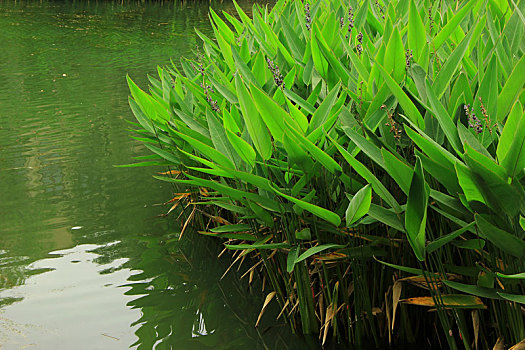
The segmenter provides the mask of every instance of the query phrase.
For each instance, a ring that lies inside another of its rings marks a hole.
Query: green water
[[[176,4],[165,2],[28,2],[0,1],[0,349],[125,349],[129,347],[168,349],[271,349],[304,348],[300,340],[291,337],[282,321],[274,321],[278,310],[268,310],[259,329],[253,327],[262,303],[261,285],[256,283],[250,289],[246,281],[238,282],[241,273],[235,271],[220,280],[229,263],[229,258],[216,258],[221,249],[216,242],[186,234],[181,241],[174,239],[179,228],[175,217],[157,217],[168,209],[154,204],[166,202],[175,189],[152,178],[153,168],[121,169],[112,165],[133,162],[132,157],[149,154],[140,144],[129,137],[126,120],[133,120],[127,102],[128,91],[125,80],[127,72],[141,86],[147,86],[147,74],[154,74],[156,65],[168,64],[170,58],[189,56],[198,43],[193,28],[209,33],[207,14],[209,2],[187,2]],[[213,3],[214,7],[232,12],[232,3]],[[251,4],[240,2],[248,10]]]

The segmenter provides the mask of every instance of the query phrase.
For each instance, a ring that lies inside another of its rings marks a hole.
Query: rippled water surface
[[[148,154],[141,145],[129,137],[126,120],[133,120],[127,102],[128,91],[125,80],[127,72],[141,86],[147,86],[147,74],[154,74],[156,65],[168,65],[170,57],[189,56],[198,44],[193,28],[209,33],[208,2],[153,3],[100,1],[48,2],[0,1],[0,349],[100,349],[153,348],[194,349],[291,348],[289,336],[282,325],[271,323],[258,329],[253,327],[261,306],[260,292],[250,294],[246,283],[238,283],[235,273],[219,280],[228,265],[228,259],[216,259],[221,247],[203,238],[175,239],[179,229],[174,217],[158,218],[167,208],[154,205],[169,199],[174,189],[153,179],[151,168],[116,168],[112,165],[133,162],[132,157]],[[215,8],[233,11],[232,3],[211,3]],[[274,319],[271,309],[263,319]],[[241,2],[247,10],[251,4]]]

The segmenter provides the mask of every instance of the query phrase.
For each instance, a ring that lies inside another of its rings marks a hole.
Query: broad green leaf
[[[243,139],[227,129],[225,129],[226,135],[229,141],[237,153],[246,163],[252,167],[256,166],[255,165],[256,154],[255,151],[250,144],[249,144]]]
[[[186,141],[190,144],[201,153],[209,159],[227,168],[234,169],[235,167],[232,161],[228,158],[222,153],[200,141],[179,132],[175,131],[173,132]]]
[[[230,233],[247,231],[251,231],[251,226],[246,224],[234,224],[230,225],[223,225],[210,229],[211,232],[216,233]]]
[[[310,43],[312,57],[315,68],[319,73],[322,77],[327,78],[328,68],[328,63],[321,53],[318,42],[317,41],[313,36],[314,36],[314,32],[312,29],[310,32],[311,36]],[[317,23],[312,25],[317,26]]]
[[[291,274],[294,269],[294,265],[295,267],[296,260],[300,251],[298,246],[293,246],[290,250],[287,256],[287,272]]]
[[[327,249],[334,248],[345,248],[345,245],[333,244],[325,244],[321,245],[310,248],[296,258],[294,262],[295,264],[304,260],[315,254],[316,254]]]
[[[243,80],[247,82],[247,85],[252,84],[258,86],[258,82],[257,79],[238,52],[237,48],[233,45],[231,45],[231,50],[232,56],[235,62],[235,66],[237,67],[238,71],[241,75]],[[237,86],[237,78],[238,74],[236,74],[236,88]],[[239,91],[237,87],[237,93],[239,96]],[[234,70],[236,69],[231,69]],[[240,100],[240,96],[239,97]]]
[[[471,0],[461,8],[447,23],[434,38],[432,42],[432,48],[437,51],[445,41],[450,38],[450,36],[452,33],[470,11],[471,9],[478,0]]]
[[[491,159],[476,151],[467,144],[466,146],[465,160],[469,168],[476,176],[475,180],[479,187],[480,191],[484,194],[483,197],[487,200],[487,204],[497,212],[501,210],[512,216],[516,215],[520,210],[524,200],[523,188],[513,186],[507,181],[506,172],[504,168]]]
[[[342,170],[340,165],[331,157],[326,153],[307,138],[300,134],[294,129],[288,126],[288,131],[296,138],[306,151],[308,151],[313,158],[318,161],[330,172],[334,174],[341,173]]]
[[[509,275],[496,272],[496,275],[501,278],[510,279],[525,279],[525,272],[516,274]]]
[[[346,211],[346,225],[349,226],[353,224],[367,213],[370,207],[372,196],[372,190],[369,184],[368,184],[356,193],[351,200],[348,207]]]
[[[258,88],[251,84],[250,85],[250,91],[253,97],[253,100],[262,118],[275,140],[282,140],[285,122],[285,120],[289,119],[291,120],[290,116],[271,98]]]
[[[497,148],[496,153],[499,164],[502,164],[503,159],[506,157],[509,150],[514,141],[518,126],[523,118],[524,111],[521,103],[517,101],[511,111],[504,124],[503,130],[499,139]]]
[[[455,246],[464,249],[479,250],[483,249],[485,245],[485,241],[481,239],[470,239],[468,240],[462,240],[454,241],[450,242]]]
[[[243,117],[249,134],[256,148],[263,159],[266,160],[270,158],[272,153],[272,148],[271,139],[263,121],[259,114],[250,94],[239,76],[237,75],[235,79],[236,88]]]
[[[230,160],[235,163],[236,158],[234,154],[234,151],[227,138],[225,130],[223,126],[215,115],[207,109],[206,114],[206,119],[208,123],[208,127],[210,134],[211,139],[213,143],[215,149],[223,154]]]
[[[301,169],[305,171],[309,171],[313,167],[314,163],[310,158],[308,154],[301,145],[301,143],[295,138],[293,134],[289,133],[285,133],[283,136],[283,145],[287,154],[289,162],[293,165],[294,163]]]
[[[402,81],[405,74],[405,53],[403,44],[401,36],[399,31],[397,27],[396,27],[391,35],[386,48],[384,63],[384,68],[387,72],[391,74],[396,83],[400,83]]]
[[[388,190],[384,186],[373,174],[369,169],[356,159],[346,150],[332,139],[332,141],[343,156],[353,169],[369,183],[370,183],[375,192],[389,204],[393,208],[396,213],[401,213],[401,207]]]
[[[455,75],[456,70],[458,69],[464,56],[467,51],[469,43],[473,33],[474,29],[471,29],[467,35],[463,39],[460,43],[454,50],[447,58],[436,77],[433,86],[436,95],[438,99],[442,97],[446,90],[449,86],[452,79]],[[471,0],[471,2],[477,0]]]
[[[427,245],[426,249],[429,254],[443,246],[448,243],[452,241],[460,235],[474,227],[475,223],[473,222],[463,227],[439,238],[431,242]]]
[[[497,294],[504,299],[515,302],[523,304],[525,304],[525,295],[518,295],[501,292],[498,292]]]
[[[341,223],[340,217],[336,214],[324,208],[318,206],[293,197],[285,194],[272,186],[274,192],[299,206],[301,208],[327,221],[331,223],[335,226],[339,226]]]
[[[376,258],[375,260],[382,264],[383,264],[392,268],[412,274],[417,275],[425,275],[431,277],[435,277],[436,275],[430,272],[425,271],[425,270],[408,267],[403,266],[382,261]]]
[[[361,150],[372,160],[377,164],[383,168],[385,168],[385,166],[381,151],[378,147],[373,144],[363,136],[356,131],[351,128],[344,126],[341,127],[345,133],[359,148]]]
[[[477,285],[470,285],[452,281],[447,280],[443,280],[443,283],[452,288],[469,294],[474,295],[481,297],[493,299],[503,299],[498,295],[498,291],[497,289],[475,286]]]
[[[147,143],[143,144],[153,152],[170,162],[174,164],[181,164],[181,160],[178,157],[178,156],[172,153],[160,148]]]
[[[295,105],[287,98],[285,98],[287,105],[288,108],[291,116],[300,127],[300,129],[303,133],[307,131],[309,121],[307,117],[297,108],[297,105]]]
[[[422,167],[421,160],[417,157],[410,186],[405,217],[405,224],[408,240],[417,258],[422,262],[425,258],[425,247],[426,239],[425,230],[427,214],[427,208],[429,195],[425,181]]]
[[[246,241],[255,241],[256,237],[248,233],[231,233],[227,232],[223,233],[216,233],[212,232],[198,231],[198,233],[203,235],[217,238],[228,239],[236,239]]]
[[[145,116],[154,121],[159,119],[166,121],[168,121],[170,118],[169,112],[156,100],[148,94],[139,88],[131,79],[128,74],[127,79],[128,84],[133,98],[141,108]]]
[[[311,231],[309,228],[305,228],[300,231],[296,231],[295,235],[296,239],[301,240],[312,240]]]
[[[457,161],[455,168],[459,184],[465,195],[468,202],[479,202],[485,204],[487,204],[484,197],[475,181],[474,175],[470,169],[463,164]]]
[[[413,170],[412,168],[400,160],[390,152],[382,148],[381,151],[384,160],[385,168],[389,174],[399,186],[404,193],[408,195],[410,186],[410,179],[412,178]]]
[[[426,91],[432,110],[431,110],[438,121],[440,125],[448,140],[456,152],[458,154],[462,153],[461,141],[460,140],[457,129],[452,119],[449,115],[447,111],[441,103],[430,83],[427,78],[425,82]]]
[[[401,232],[406,232],[400,217],[402,216],[397,214],[394,211],[386,209],[378,205],[372,204],[371,205],[368,212],[368,216],[369,216],[378,221],[397,230]]]
[[[519,121],[515,120],[516,116],[510,114],[508,121],[510,127],[516,125],[514,130],[510,130],[506,130],[508,125],[506,124],[501,137],[504,143],[503,147],[508,149],[500,163],[506,169],[507,173],[510,177],[514,177],[522,171],[525,167],[525,115],[523,110],[519,110],[514,114],[518,115]],[[514,131],[514,134],[509,141],[509,134],[513,134],[511,132]],[[519,102],[515,104],[518,108],[522,106]],[[501,148],[498,144],[498,150]],[[503,152],[498,153],[502,154]]]
[[[392,93],[397,99],[408,119],[420,128],[424,128],[424,121],[421,115],[418,110],[414,104],[402,89],[396,82],[379,63],[374,64],[379,68],[386,83]]]
[[[457,130],[460,138],[463,145],[463,151],[466,144],[475,150],[485,156],[489,159],[493,160],[492,156],[478,139],[473,132],[469,130],[462,124],[458,120],[457,126]]]
[[[489,222],[480,215],[476,213],[475,218],[476,224],[479,230],[480,237],[490,240],[489,241],[493,244],[502,250],[518,258],[522,259],[525,255],[525,241],[519,238],[511,233],[505,231],[495,226]]]
[[[226,249],[234,250],[261,249],[285,249],[290,248],[290,244],[286,243],[268,243],[264,244],[235,244],[237,245],[231,244],[225,244]]]
[[[141,126],[146,130],[152,134],[155,134],[153,123],[151,119],[147,117],[141,109],[139,105],[135,100],[130,97],[128,100],[129,102],[130,107],[135,117]]]
[[[340,89],[340,84],[337,84],[323,100],[312,116],[309,123],[308,132],[309,133],[316,129],[324,123],[330,114],[330,112],[336,100],[338,93]]]
[[[426,64],[426,62],[421,62],[420,59],[423,49],[426,43],[426,32],[418,10],[414,0],[411,0],[409,8],[408,27],[408,47],[412,50],[415,61],[422,64]]]

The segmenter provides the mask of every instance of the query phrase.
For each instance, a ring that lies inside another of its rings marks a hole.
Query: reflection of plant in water
[[[140,349],[175,349],[231,349],[251,347],[253,349],[291,349],[287,327],[269,327],[263,324],[265,320],[273,322],[276,315],[264,317],[258,329],[253,327],[263,301],[240,289],[239,276],[232,271],[220,280],[227,267],[227,257],[223,262],[219,260],[210,260],[209,256],[217,256],[219,252],[217,245],[193,234],[189,239],[148,237],[140,239],[147,242],[147,247],[137,262],[132,260],[126,265],[143,272],[130,276],[130,283],[125,286],[132,288],[125,294],[138,296],[127,305],[142,310],[142,317],[131,326],[140,325],[136,333],[138,340],[134,345]],[[299,348],[306,348],[295,342]]]

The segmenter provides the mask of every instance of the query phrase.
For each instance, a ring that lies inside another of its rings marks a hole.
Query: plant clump
[[[184,59],[170,67],[160,68],[148,91],[143,91],[129,79],[131,107],[137,119],[136,136],[154,153],[143,165],[157,164],[171,168],[158,179],[175,183],[186,196],[175,196],[170,212],[177,205],[185,218],[180,234],[193,224],[200,234],[218,238],[232,254],[233,264],[251,281],[260,274],[266,298],[259,320],[269,302],[279,304],[280,316],[295,333],[317,334],[321,345],[330,343],[362,348],[423,344],[439,348],[490,349],[496,344],[511,346],[525,338],[524,310],[525,296],[525,133],[524,92],[525,50],[524,1],[443,1],[434,3],[425,0],[361,2],[280,0],[270,9],[255,4],[250,18],[236,3],[237,17],[209,10],[214,35],[210,38],[197,30],[204,52],[200,60]]]

